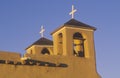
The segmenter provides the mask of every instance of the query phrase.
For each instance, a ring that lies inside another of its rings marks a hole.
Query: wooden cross
[[[74,9],[74,5],[72,5],[72,11],[68,14],[71,15],[72,15],[72,20],[74,17],[74,13],[78,10]]]
[[[41,37],[44,37],[44,34],[45,30],[43,26],[41,26],[41,29],[39,33],[41,34]]]

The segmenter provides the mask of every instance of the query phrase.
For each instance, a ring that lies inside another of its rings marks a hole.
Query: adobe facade
[[[5,52],[1,51],[0,52],[0,78],[101,78],[96,69],[96,62],[94,40],[94,32],[96,29],[96,28],[83,23],[74,19],[72,19],[70,20],[59,27],[54,31],[51,34],[53,38],[53,40],[50,40],[44,37],[42,37],[36,41],[31,45],[26,48],[26,52],[23,57],[18,53]]]

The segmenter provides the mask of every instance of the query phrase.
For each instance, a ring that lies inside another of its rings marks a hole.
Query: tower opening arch
[[[73,54],[76,56],[81,57],[85,57],[84,46],[84,40],[86,39],[84,39],[82,34],[79,32],[75,32],[73,35]]]
[[[46,48],[43,48],[41,52],[41,54],[46,55],[50,55],[50,51]]]
[[[64,34],[60,33],[58,35],[58,45],[59,49],[58,47],[59,50],[57,51],[60,51],[56,54],[61,55],[63,54],[63,35]]]

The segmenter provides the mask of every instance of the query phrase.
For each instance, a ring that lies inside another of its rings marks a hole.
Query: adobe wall
[[[0,60],[7,60],[16,61],[20,61],[21,55],[20,53],[10,52],[0,51]]]
[[[1,64],[0,62],[0,78],[100,78],[100,77],[97,73],[95,68],[91,60],[84,58],[77,57],[57,56],[50,56],[44,55],[46,56],[39,56],[39,59],[35,61],[36,60],[30,61],[26,61],[30,63],[28,64],[17,64],[19,65],[11,64]],[[31,63],[32,61],[34,63]]]

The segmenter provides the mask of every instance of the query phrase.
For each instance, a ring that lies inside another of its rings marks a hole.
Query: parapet
[[[26,65],[31,66],[35,65],[40,66],[55,67],[60,67],[64,68],[68,67],[68,65],[64,63],[56,63],[56,60],[53,61],[54,58],[58,59],[56,58],[58,57],[51,58],[54,56],[49,57],[51,56],[45,56],[45,55],[35,59],[36,58],[32,58],[27,56],[21,57],[22,56],[18,53],[10,52],[0,51],[0,64],[4,64],[19,65]]]
[[[21,57],[21,54],[20,53],[8,52],[4,51],[0,51],[0,60],[8,60],[15,61],[19,61]]]

